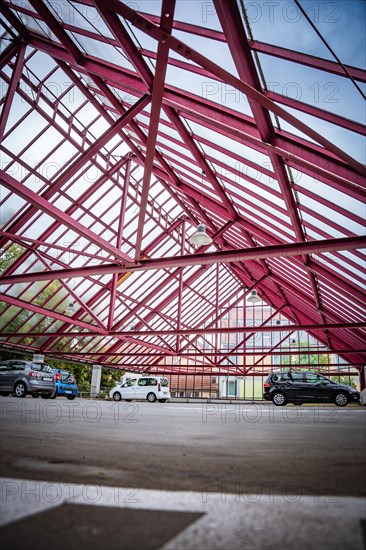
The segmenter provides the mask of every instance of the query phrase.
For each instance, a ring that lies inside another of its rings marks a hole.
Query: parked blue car
[[[71,372],[61,369],[52,369],[55,379],[56,388],[53,394],[49,395],[52,400],[59,396],[66,396],[67,399],[72,400],[76,398],[78,394],[78,387],[75,378]]]

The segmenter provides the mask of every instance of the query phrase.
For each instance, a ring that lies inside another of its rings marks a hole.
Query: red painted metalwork
[[[231,1],[215,0],[215,26],[199,19],[193,8],[187,21],[174,20],[175,2],[162,1],[161,16],[136,12],[133,5],[114,0],[83,0],[72,2],[64,12],[41,0],[31,0],[27,6],[0,0],[0,10],[5,20],[0,63],[2,86],[0,125],[3,185],[0,265],[2,269],[1,341],[12,349],[37,351],[95,362],[116,368],[200,376],[204,374],[262,376],[265,369],[273,369],[276,355],[301,356],[301,350],[286,351],[290,335],[308,333],[309,353],[328,354],[328,364],[335,373],[337,356],[361,372],[365,361],[364,225],[365,169],[359,154],[351,155],[347,139],[360,149],[366,123],[348,96],[327,108],[266,89],[266,68],[260,67],[260,59],[281,60],[282,68],[305,67],[315,80],[325,73],[353,84],[356,106],[358,83],[366,81],[365,71],[338,58],[324,59],[307,51],[284,48],[254,35],[245,38],[245,17]],[[185,238],[202,220],[214,241],[212,246],[194,250]],[[244,320],[253,313],[253,325],[223,327],[235,308],[242,308]],[[245,309],[245,299],[256,288],[263,304]],[[248,102],[248,110],[242,103],[219,98],[227,91],[237,93]],[[229,350],[223,345],[225,334],[237,335]],[[101,22],[100,27],[86,17],[84,7]],[[76,312],[66,315],[65,308],[71,299]],[[254,342],[270,334],[270,345]],[[281,327],[271,324],[282,318]]]
[[[127,262],[122,259],[119,265],[112,264],[93,267],[59,270],[45,273],[43,272],[9,276],[4,275],[2,278],[3,284],[13,284],[32,281],[63,279],[73,276],[97,275],[109,273],[117,273],[136,272],[194,265],[210,265],[218,263],[227,263],[263,259],[269,258],[298,256],[302,254],[318,254],[335,250],[349,250],[366,247],[366,237],[358,236],[354,237],[292,244],[266,247],[249,248],[238,250],[211,253],[207,253],[170,257],[159,259],[142,259],[136,262]],[[119,255],[118,251],[111,246],[109,252],[113,255]],[[56,218],[59,214],[56,208],[49,209]],[[10,185],[8,176],[4,184]],[[33,199],[33,195],[28,192],[27,196]],[[104,243],[100,241],[99,246],[103,248]]]
[[[13,71],[8,89],[5,98],[4,104],[2,108],[0,119],[0,139],[1,141],[4,135],[4,131],[8,118],[11,106],[11,102],[14,95],[15,90],[18,85],[22,70],[23,70],[23,63],[25,51],[25,44],[20,42]]]

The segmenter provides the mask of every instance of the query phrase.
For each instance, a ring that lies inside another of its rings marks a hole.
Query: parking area
[[[365,516],[366,477],[365,470],[366,442],[366,410],[360,406],[337,407],[312,405],[276,407],[269,403],[170,403],[118,402],[80,399],[70,402],[66,400],[46,401],[5,397],[0,400],[2,430],[1,434],[2,517],[8,533],[19,521],[24,522],[33,506],[37,506],[42,514],[62,505],[67,517],[84,517],[86,510],[76,505],[109,506],[119,510],[116,516],[123,524],[123,514],[131,515],[129,522],[138,525],[140,511],[180,512],[183,516],[168,515],[172,527],[156,535],[155,548],[222,548],[224,544],[231,548],[273,548],[271,539],[266,547],[262,527],[269,530],[270,522],[282,528],[272,531],[284,548],[291,548],[296,541],[306,548],[339,548],[353,537],[352,548],[362,548],[362,533]],[[126,535],[126,548],[151,548],[136,540],[136,530]],[[306,518],[308,529],[313,522],[322,541],[309,539],[309,532],[302,525]]]

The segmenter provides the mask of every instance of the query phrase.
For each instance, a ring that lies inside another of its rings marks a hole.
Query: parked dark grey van
[[[333,381],[318,373],[290,370],[286,372],[277,371],[270,373],[264,385],[263,399],[270,400],[277,406],[283,406],[290,402],[297,404],[307,403],[333,403],[341,408],[349,403],[360,401],[360,394],[355,388]]]

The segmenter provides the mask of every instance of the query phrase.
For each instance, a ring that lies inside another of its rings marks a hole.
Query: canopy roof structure
[[[124,3],[117,0],[17,1],[0,0],[1,21],[0,92],[1,178],[1,344],[15,349],[72,357],[107,366],[174,373],[189,366],[188,350],[193,350],[201,372],[212,371],[227,353],[220,344],[220,335],[233,331],[242,334],[236,349],[245,353],[245,344],[254,326],[223,326],[222,320],[255,290],[268,314],[254,330],[279,331],[287,338],[295,329],[304,330],[331,352],[361,371],[366,360],[365,285],[365,66],[365,4],[357,1],[318,3],[294,0],[284,3],[234,1],[192,2],[171,0]],[[188,239],[202,223],[213,242],[202,246],[192,245]],[[272,323],[275,316],[281,316],[281,326]],[[269,345],[262,356],[275,352]]]

